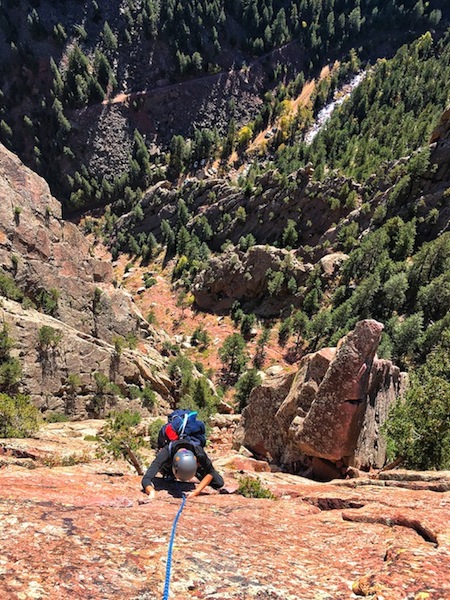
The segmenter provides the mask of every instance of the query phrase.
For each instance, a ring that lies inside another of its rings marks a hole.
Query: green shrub
[[[60,341],[62,337],[62,333],[57,331],[53,327],[44,325],[40,328],[38,332],[38,337],[39,345],[44,348],[52,347],[56,347]]]
[[[141,397],[141,392],[140,388],[136,385],[134,384],[132,384],[128,386],[128,393],[131,400],[136,399]]]
[[[147,289],[151,287],[156,284],[157,284],[157,279],[148,273],[145,273],[143,277],[144,279],[144,284]]]
[[[79,374],[73,373],[67,377],[67,383],[69,387],[71,392],[75,393],[80,386],[81,384],[81,378]]]
[[[10,355],[10,351],[13,346],[13,341],[9,335],[9,328],[5,322],[0,332],[0,392],[11,394],[16,391],[16,386],[22,375],[22,370],[21,365],[18,359]]]
[[[50,315],[55,316],[58,306],[59,292],[56,288],[52,288],[48,291],[43,288],[39,293],[36,299],[38,305],[42,310],[46,314]]]
[[[149,434],[151,448],[156,449],[157,447],[158,434],[160,429],[165,423],[165,421],[159,418],[158,418],[149,425],[148,436]]]
[[[126,336],[126,342],[127,346],[131,349],[136,349],[138,343],[138,339],[136,335],[132,332],[129,332]]]
[[[20,301],[23,299],[23,294],[21,290],[17,286],[13,278],[0,270],[0,294],[11,300]]]
[[[98,439],[100,444],[97,453],[99,458],[125,459],[129,463],[141,474],[142,470],[141,462],[142,460],[139,454],[139,448],[143,446],[144,442],[141,435],[137,434],[136,427],[140,422],[141,418],[139,413],[126,410],[121,412],[114,412],[108,417],[106,425],[99,434]]]
[[[128,386],[128,391],[130,399],[141,399],[143,408],[151,408],[155,405],[157,400],[156,395],[152,388],[146,384],[144,388],[141,389],[139,386],[133,384]]]
[[[404,466],[408,468],[424,470],[431,469],[450,469],[450,427],[448,417],[450,413],[450,383],[436,377],[430,377],[426,382],[414,377],[411,386],[403,399],[396,404],[390,412],[389,419],[385,425],[384,430],[387,440],[387,447],[388,461],[402,456]]]
[[[125,339],[121,336],[114,336],[113,340],[114,348],[116,355],[119,356],[121,355],[124,347],[125,347],[126,343]]]
[[[156,320],[156,316],[154,310],[152,310],[147,314],[146,319],[146,321],[150,324],[156,324],[157,318]]]
[[[9,335],[9,329],[6,323],[4,322],[3,327],[0,331],[0,361],[3,361],[9,359],[9,352],[13,346],[13,341]]]
[[[198,349],[206,349],[211,342],[211,338],[206,330],[203,325],[199,325],[192,334],[191,339],[191,344],[200,348]]]
[[[256,369],[250,369],[245,373],[241,376],[236,385],[236,389],[235,400],[237,400],[239,404],[238,409],[240,413],[247,405],[251,392],[256,386],[260,385],[262,380]]]
[[[37,308],[34,302],[29,298],[25,296],[22,301],[22,307],[24,310],[35,309]]]
[[[175,358],[170,360],[168,366],[168,372],[169,376],[176,387],[180,396],[186,395],[192,393],[193,383],[193,377],[192,373],[193,369],[193,364],[186,356],[180,355]]]
[[[14,219],[16,224],[19,225],[20,221],[20,216],[22,211],[22,207],[18,206],[15,206],[14,209]]]
[[[263,487],[260,480],[256,478],[249,476],[244,476],[239,479],[239,486],[237,490],[237,493],[245,497],[250,498],[254,498],[275,499],[275,497],[269,489]]]
[[[45,416],[46,423],[53,423],[68,422],[70,419],[65,413],[52,412]]]
[[[157,402],[157,398],[155,393],[152,388],[147,385],[145,385],[145,386],[141,393],[142,404],[144,408],[153,408]]]
[[[0,363],[0,390],[4,391],[9,392],[13,391],[16,385],[20,379],[22,375],[22,369],[20,363],[16,358],[11,357],[6,360]]]
[[[38,430],[41,423],[39,410],[33,405],[29,397],[21,394],[14,396],[10,396],[0,392],[0,438],[21,438],[30,436]]]

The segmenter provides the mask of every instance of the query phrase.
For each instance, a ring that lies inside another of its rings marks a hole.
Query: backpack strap
[[[182,438],[187,424],[188,419],[190,415],[187,412],[184,416],[182,426],[179,432],[179,437]]]
[[[186,426],[190,417],[198,415],[196,411],[192,411],[190,412],[186,412],[183,417],[183,422],[181,427],[179,431],[178,432],[179,438],[183,437]]]

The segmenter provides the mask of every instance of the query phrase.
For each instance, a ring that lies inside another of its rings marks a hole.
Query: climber
[[[189,499],[199,495],[208,484],[215,489],[219,489],[224,486],[224,481],[221,475],[215,470],[211,461],[201,446],[190,443],[184,440],[177,440],[161,449],[143,477],[142,482],[142,488],[151,500],[155,495],[154,480],[158,472],[168,475],[171,469],[175,478],[182,481],[188,481],[196,475],[200,482],[196,489],[186,495]]]

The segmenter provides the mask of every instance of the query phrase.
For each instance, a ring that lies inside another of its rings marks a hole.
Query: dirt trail
[[[202,83],[214,80],[219,80],[220,77],[224,75],[224,72],[214,73],[215,74],[206,75],[192,79],[171,84],[156,86],[154,88],[137,91],[120,93],[113,97],[102,101],[103,105],[124,103],[132,99],[139,98],[143,98],[160,94],[185,86],[190,86],[197,83]],[[240,72],[231,70],[227,73],[230,78],[235,72],[235,74]]]

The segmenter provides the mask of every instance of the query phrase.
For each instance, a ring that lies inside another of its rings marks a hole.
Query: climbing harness
[[[169,543],[167,560],[166,569],[166,575],[164,589],[163,600],[168,600],[169,596],[170,579],[171,575],[172,557],[173,545],[175,537],[176,529],[178,520],[183,510],[187,498],[186,494],[182,491],[182,502],[180,507],[174,519],[172,527],[171,535]]]

